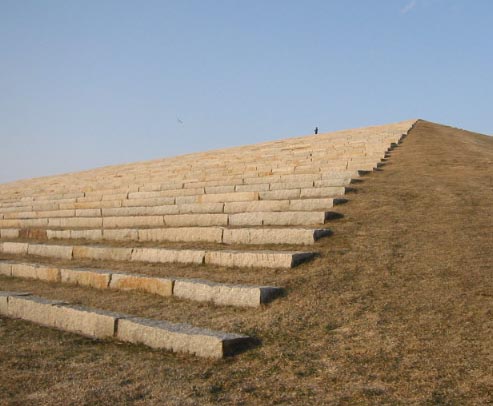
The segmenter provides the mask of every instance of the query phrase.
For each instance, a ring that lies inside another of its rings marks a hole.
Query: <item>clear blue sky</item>
[[[101,0],[0,0],[0,182],[92,168],[97,166],[163,157],[221,147],[245,144],[311,133],[317,124],[321,132],[398,121],[417,117],[489,134],[493,132],[493,1],[489,0],[306,0],[302,1],[272,0],[123,1]]]

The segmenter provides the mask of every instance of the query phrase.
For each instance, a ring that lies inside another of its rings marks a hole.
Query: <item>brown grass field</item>
[[[346,204],[335,208],[345,216],[330,223],[335,235],[317,243],[321,258],[291,270],[264,269],[245,271],[171,265],[144,265],[134,270],[125,264],[97,263],[100,268],[108,267],[151,274],[202,277],[218,281],[270,284],[287,287],[285,296],[259,309],[240,309],[188,302],[137,293],[112,292],[0,277],[0,290],[17,290],[105,309],[253,335],[260,345],[233,357],[215,361],[109,341],[94,340],[16,320],[0,317],[0,405],[427,405],[432,406],[493,405],[493,138],[420,120],[380,170],[363,178]]]

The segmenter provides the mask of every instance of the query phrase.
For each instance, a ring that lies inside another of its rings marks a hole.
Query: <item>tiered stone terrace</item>
[[[352,183],[364,172],[372,172],[386,157],[386,153],[412,128],[414,120],[401,123],[308,136],[145,162],[108,167],[77,173],[26,180],[0,185],[0,252],[9,260],[0,262],[0,274],[18,278],[27,278],[106,289],[134,290],[189,300],[208,301],[223,305],[256,307],[275,299],[281,292],[281,287],[233,285],[204,280],[167,277],[163,278],[98,269],[98,261],[110,260],[131,263],[185,263],[191,266],[232,267],[247,273],[249,267],[293,268],[317,256],[316,241],[331,234],[328,225],[337,205],[345,202]],[[81,309],[19,293],[3,293],[0,305],[0,313],[91,336],[114,338],[204,356],[221,357],[244,345],[248,337],[211,331],[154,320],[145,320],[88,309]],[[46,266],[35,262],[38,257],[69,260],[75,267]],[[82,269],[76,265],[81,260],[92,261],[91,269]]]

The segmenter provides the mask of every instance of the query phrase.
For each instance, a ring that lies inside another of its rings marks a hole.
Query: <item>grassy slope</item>
[[[288,296],[260,310],[241,310],[183,303],[144,295],[114,292],[110,294],[79,288],[61,288],[55,285],[0,278],[0,290],[29,290],[47,297],[68,298],[81,303],[154,317],[185,321],[256,335],[263,341],[261,346],[232,358],[216,362],[116,343],[94,341],[15,320],[0,318],[0,403],[13,404],[218,404],[315,404],[342,405],[371,404],[478,405],[493,404],[493,255],[493,138],[421,121],[396,151],[382,170],[363,179],[348,204],[338,208],[346,217],[333,223],[334,236],[320,243],[322,258],[292,271],[270,272],[265,278],[255,273],[240,278],[247,283],[262,280],[275,281],[288,288]]]

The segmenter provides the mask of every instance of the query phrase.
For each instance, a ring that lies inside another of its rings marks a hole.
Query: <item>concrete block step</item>
[[[139,229],[135,228],[103,230],[99,229],[87,230],[67,229],[63,230],[37,229],[32,230],[26,229],[9,229],[8,238],[15,239],[19,237],[54,240],[73,240],[82,239],[96,241],[140,241],[145,242],[149,241],[158,242],[205,242],[229,244],[278,244],[311,245],[320,239],[331,234],[330,230],[326,229],[294,228],[275,228],[271,229],[261,228],[237,228],[231,229],[220,227],[170,227],[168,228],[159,228]]]
[[[85,259],[98,260],[163,263],[208,264],[229,267],[292,268],[315,257],[317,252],[284,251],[262,250],[263,251],[230,250],[171,249],[166,248],[128,247],[95,246],[87,245],[69,245],[37,244],[13,242],[1,242],[0,247],[0,252],[16,255],[31,255],[72,260],[80,260]]]
[[[232,334],[194,327],[190,325],[142,318],[124,314],[80,306],[75,306],[63,302],[30,295],[25,293],[5,292],[0,292],[0,315],[30,321],[41,325],[90,337],[105,339],[109,338],[136,344],[143,344],[152,348],[169,350],[175,352],[181,352],[209,358],[221,358],[234,353],[249,343],[250,338],[244,335]]]
[[[341,199],[336,198],[316,197],[310,200],[306,198],[302,199],[274,200],[238,201],[222,203],[190,203],[174,204],[154,205],[155,199],[150,199],[150,202],[142,201],[140,206],[122,206],[121,202],[117,202],[115,207],[68,210],[35,211],[25,212],[14,212],[6,213],[1,220],[33,219],[52,218],[51,225],[64,224],[63,218],[82,218],[76,222],[84,222],[84,218],[113,217],[138,216],[157,216],[181,214],[207,214],[238,213],[248,211],[266,211],[313,210],[314,206],[320,209],[328,209],[339,203]],[[297,195],[298,189],[288,193],[288,196]],[[273,193],[276,197],[280,192]],[[93,223],[99,224],[100,220]],[[325,181],[321,179],[320,184]],[[320,193],[324,193],[323,189]]]
[[[217,305],[225,305],[241,307],[258,307],[271,301],[280,296],[283,292],[282,288],[270,286],[260,286],[219,283],[206,280],[169,277],[155,277],[146,275],[87,268],[74,268],[23,262],[7,261],[0,261],[0,275],[11,277],[30,279],[89,287],[99,289],[112,289],[130,291],[136,291],[154,294],[166,297],[172,296],[193,301],[211,302]]]
[[[282,209],[283,206],[298,207],[301,203],[296,202],[292,204],[287,205],[273,203],[265,204],[236,204],[224,208],[232,213],[218,213],[184,214],[157,216],[118,216],[98,218],[85,217],[81,218],[74,217],[62,218],[0,220],[0,229],[27,228],[39,228],[50,229],[55,228],[70,229],[74,228],[93,229],[113,229],[143,227],[197,227],[226,226],[230,225],[237,226],[273,225],[284,226],[298,225],[299,226],[324,224],[327,217],[327,211],[270,211],[276,208]],[[321,202],[308,202],[303,208],[316,207]],[[263,208],[267,211],[255,211]]]

